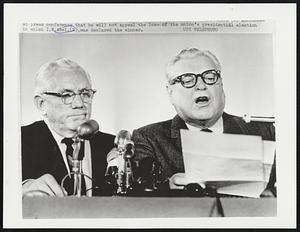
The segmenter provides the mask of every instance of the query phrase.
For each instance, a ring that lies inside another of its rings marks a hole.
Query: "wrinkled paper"
[[[212,186],[216,188],[219,193],[258,198],[265,188],[268,182],[274,158],[275,150],[275,142],[271,141],[265,141],[259,136],[228,134],[220,134],[197,131],[181,130],[181,135],[185,172],[187,177],[191,183],[203,183],[208,186]]]

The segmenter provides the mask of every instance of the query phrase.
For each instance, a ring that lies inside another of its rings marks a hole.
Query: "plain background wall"
[[[100,35],[66,34],[62,35],[56,34],[21,34],[20,37],[21,125],[26,125],[42,118],[33,105],[34,76],[41,64],[60,57],[68,57],[78,63],[90,73],[92,80],[93,88],[97,90],[93,103],[92,118],[99,122],[100,130],[114,134],[123,129],[132,130],[141,126],[151,123],[172,118],[176,113],[169,101],[165,87],[166,83],[164,71],[165,64],[174,56],[178,54],[181,49],[195,47],[213,52],[220,60],[222,67],[222,74],[226,99],[225,112],[242,116],[246,113],[251,115],[274,116],[273,67],[273,43],[271,34],[144,34]]]

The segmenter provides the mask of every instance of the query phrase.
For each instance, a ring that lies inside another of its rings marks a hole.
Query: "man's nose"
[[[204,82],[201,77],[198,77],[198,79],[196,85],[196,89],[202,90],[206,90],[207,88],[206,84]]]
[[[75,108],[80,108],[84,107],[84,103],[80,95],[81,94],[77,94],[77,96],[76,94],[72,103],[72,107]]]

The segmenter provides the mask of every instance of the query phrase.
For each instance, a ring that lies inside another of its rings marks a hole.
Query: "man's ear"
[[[173,90],[171,86],[170,85],[166,85],[166,89],[168,93],[169,99],[172,105],[173,105]]]
[[[46,109],[45,100],[40,96],[38,95],[34,97],[34,103],[36,107],[41,113],[44,117],[46,114]]]
[[[170,98],[171,94],[172,96],[172,89],[170,85],[166,85],[166,89]]]

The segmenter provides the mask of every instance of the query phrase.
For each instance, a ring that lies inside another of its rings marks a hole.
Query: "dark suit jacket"
[[[162,176],[163,180],[169,178],[175,173],[184,172],[184,167],[181,142],[180,133],[180,129],[188,129],[184,121],[177,115],[171,120],[165,121],[148,125],[133,131],[133,140],[135,144],[135,154],[134,159],[139,161],[146,157],[152,157],[162,165]],[[224,133],[254,135],[260,135],[265,140],[270,140],[275,141],[275,130],[272,124],[268,123],[259,123],[253,122],[249,123],[245,123],[243,119],[226,113],[223,113]],[[275,164],[272,171],[272,182],[275,182]]]
[[[68,173],[64,163],[60,150],[48,127],[44,121],[38,121],[32,124],[21,128],[22,166],[22,180],[31,179],[29,178],[35,179],[47,173],[53,175],[58,183],[59,185],[63,177]],[[92,166],[92,175],[95,185],[102,186],[104,182],[104,178],[107,164],[106,157],[108,153],[112,148],[114,144],[114,136],[100,132],[98,132],[90,139]]]

